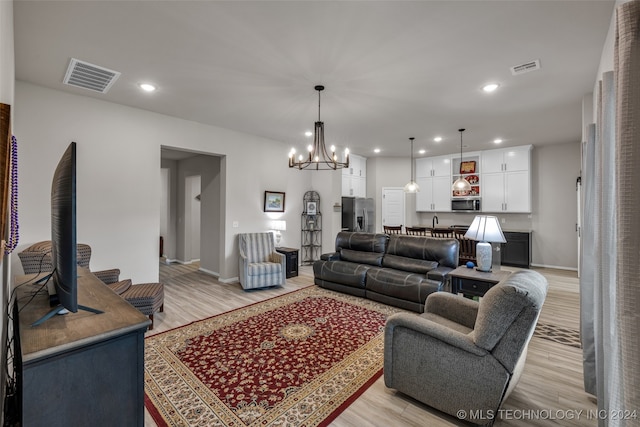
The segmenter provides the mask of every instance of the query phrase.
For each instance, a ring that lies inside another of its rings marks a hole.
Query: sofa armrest
[[[425,305],[425,312],[432,313],[472,329],[474,328],[478,310],[479,302],[449,293],[443,292],[438,292],[428,295]]]
[[[406,313],[402,312],[391,315],[387,320],[385,327],[385,359],[391,356],[392,346],[386,343],[393,343],[394,328],[405,328],[423,335],[426,335],[446,344],[457,348],[463,351],[479,356],[485,356],[489,352],[477,346],[469,335],[454,330],[412,313]],[[389,354],[387,356],[387,350],[389,350]]]
[[[277,252],[272,252],[269,256],[269,262],[277,263],[279,264],[283,264],[284,266],[286,259],[284,255]]]
[[[340,253],[338,252],[332,252],[330,253],[322,254],[321,256],[321,260],[328,261],[336,261],[340,260]]]
[[[286,265],[286,257],[285,255],[278,252],[272,252],[269,258],[271,262],[279,263],[281,266],[281,284],[284,285],[286,284],[286,274],[287,270]]]
[[[248,264],[248,257],[242,253],[239,253],[238,259],[241,264]]]
[[[240,283],[243,284],[247,283],[248,271],[248,258],[245,256],[241,250],[238,257],[239,279]]]
[[[119,280],[120,270],[116,268],[116,269],[103,270],[90,272],[99,279],[106,284],[112,284],[120,281]]]
[[[427,272],[427,278],[433,280],[441,281],[443,284],[448,282],[448,275],[453,269],[449,267],[443,266],[441,265],[434,269]]]

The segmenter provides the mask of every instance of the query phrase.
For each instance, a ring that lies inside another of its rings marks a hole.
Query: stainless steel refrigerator
[[[342,229],[348,231],[360,231],[374,233],[375,231],[375,206],[374,199],[370,198],[342,197]]]

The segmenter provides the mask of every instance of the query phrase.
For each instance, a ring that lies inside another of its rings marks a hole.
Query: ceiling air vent
[[[88,63],[72,58],[69,64],[63,83],[74,86],[91,90],[102,93],[106,93],[117,79],[121,73],[102,67]]]
[[[526,73],[532,71],[539,70],[540,68],[540,60],[535,60],[526,63],[514,66],[510,68],[512,75],[518,75]]]

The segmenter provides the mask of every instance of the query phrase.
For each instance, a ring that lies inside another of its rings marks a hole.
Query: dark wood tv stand
[[[38,286],[24,285],[17,290],[17,302],[14,307],[14,329],[16,333],[16,375],[20,410],[21,426],[144,426],[144,335],[150,320],[113,292],[86,269],[78,269],[78,303],[104,311],[100,315],[84,311],[55,316],[35,328],[31,324],[50,310],[46,292],[39,294],[27,305],[31,294]],[[34,275],[18,276],[15,283],[19,285]]]

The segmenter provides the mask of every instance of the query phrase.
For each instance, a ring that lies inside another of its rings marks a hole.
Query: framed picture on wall
[[[285,204],[285,193],[281,192],[265,191],[264,200],[264,212],[284,212]]]
[[[316,215],[317,213],[317,202],[313,201],[309,201],[306,205],[306,214],[309,215]]]
[[[476,169],[476,162],[474,161],[462,161],[460,165],[460,174],[462,174],[475,173]]]

